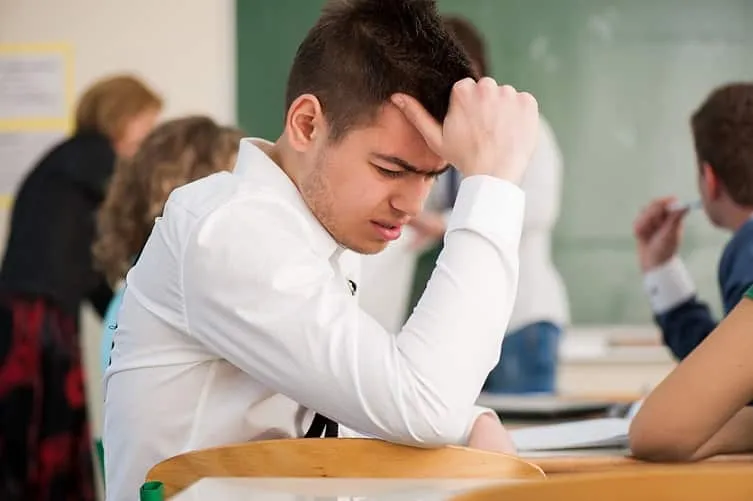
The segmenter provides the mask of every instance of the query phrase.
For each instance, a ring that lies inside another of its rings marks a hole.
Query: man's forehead
[[[374,143],[373,152],[386,156],[398,158],[419,169],[428,173],[443,170],[446,166],[446,162],[430,148],[421,134],[404,116],[400,110],[391,104],[384,106],[375,119],[372,128]]]

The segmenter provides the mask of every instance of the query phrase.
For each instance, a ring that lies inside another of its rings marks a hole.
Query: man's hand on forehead
[[[415,98],[405,94],[394,94],[391,100],[422,135],[431,149],[450,164],[455,165],[464,176],[483,174],[490,175],[518,183],[530,160],[538,135],[538,105],[534,97],[525,92],[519,92],[509,85],[499,86],[493,78],[485,77],[477,82],[470,78],[457,82],[452,90],[449,109],[443,124],[439,124]]]

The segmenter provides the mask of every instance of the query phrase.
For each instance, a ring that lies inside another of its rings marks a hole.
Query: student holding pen
[[[702,206],[711,223],[734,234],[726,246],[719,263],[718,276],[725,314],[732,310],[753,283],[753,144],[753,84],[739,83],[717,88],[693,115],[691,123],[697,159],[697,174]],[[634,225],[638,256],[646,291],[665,343],[679,360],[685,359],[717,325],[707,306],[697,298],[694,285],[678,254],[682,234],[684,217],[694,205],[679,205],[672,197],[655,200],[641,213]]]

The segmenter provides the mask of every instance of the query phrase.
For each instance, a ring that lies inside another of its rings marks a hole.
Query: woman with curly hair
[[[109,363],[118,310],[123,291],[122,281],[147,239],[155,219],[160,216],[169,195],[174,189],[198,179],[217,172],[232,169],[242,134],[238,129],[219,126],[208,117],[197,116],[172,120],[160,125],[145,139],[137,153],[133,157],[118,164],[106,197],[98,216],[98,237],[93,248],[96,266],[104,273],[110,283],[117,291],[105,315],[102,345],[102,366],[103,370]]]

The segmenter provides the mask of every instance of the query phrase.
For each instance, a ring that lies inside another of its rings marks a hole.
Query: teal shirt
[[[121,286],[115,293],[108,306],[103,321],[103,328],[101,346],[101,368],[103,373],[110,363],[110,357],[115,331],[117,327],[117,318],[124,292],[126,286]]]

